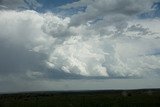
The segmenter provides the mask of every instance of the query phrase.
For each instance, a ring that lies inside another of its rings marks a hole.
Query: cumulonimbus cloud
[[[54,70],[64,72],[69,74],[73,74],[85,76],[93,76],[116,77],[138,77],[150,75],[159,75],[158,71],[160,70],[160,55],[159,36],[158,26],[160,22],[159,18],[148,21],[148,19],[145,20],[137,19],[131,21],[127,20],[119,23],[117,22],[104,26],[105,20],[100,20],[99,22],[91,23],[87,22],[78,26],[71,26],[72,18],[68,17],[63,18],[55,14],[51,13],[38,13],[34,11],[0,11],[0,39],[3,40],[4,45],[12,45],[13,52],[15,47],[19,49],[18,54],[24,53],[20,51],[25,51],[26,54],[29,53],[29,55],[25,55],[21,56],[22,60],[17,60],[22,62],[16,64],[16,69],[20,68],[20,63],[22,63],[26,57],[30,57],[29,59],[37,61],[29,61],[29,63],[33,63],[34,67],[30,64],[26,65],[23,70],[26,76],[32,77],[37,76],[42,76],[45,71],[49,69],[54,72]],[[12,59],[8,57],[2,60],[11,61],[16,63],[16,58]],[[37,59],[32,58],[37,54],[44,58]],[[95,27],[102,26],[99,24],[104,24],[100,29]],[[124,26],[118,27],[120,23],[122,25],[126,23]],[[11,69],[6,69],[4,70],[11,70],[7,72],[12,72]],[[157,26],[154,30],[152,27],[157,25]],[[20,57],[14,55],[17,59]],[[41,71],[38,67],[42,67]],[[6,48],[3,45],[2,48]],[[9,56],[12,54],[8,54]]]

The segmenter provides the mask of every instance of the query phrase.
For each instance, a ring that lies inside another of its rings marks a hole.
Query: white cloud
[[[75,74],[83,76],[94,76],[117,77],[139,77],[148,75],[148,73],[158,74],[160,68],[159,55],[160,51],[159,42],[159,26],[160,22],[159,19],[148,20],[132,19],[126,15],[130,15],[130,9],[129,12],[126,6],[120,11],[111,6],[118,6],[117,2],[109,1],[112,5],[108,7],[104,7],[103,2],[106,3],[106,1],[101,2],[103,3],[97,1],[88,6],[88,10],[84,13],[80,13],[70,17],[66,17],[62,18],[59,16],[51,13],[47,13],[41,14],[34,11],[0,11],[0,38],[5,43],[2,45],[11,45],[15,48],[13,50],[18,48],[18,54],[25,53],[30,55],[24,55],[19,58],[26,59],[30,59],[30,65],[23,67],[25,72],[30,71],[28,76],[32,76],[36,77],[41,76],[38,74],[44,75],[38,72],[45,72],[49,69],[60,71],[63,71],[64,73]],[[99,15],[99,14],[104,16],[104,18],[94,22],[95,16]],[[33,64],[31,63],[34,58],[35,54],[41,57],[46,56],[41,59],[36,59]],[[101,13],[101,4],[103,8],[107,8],[108,15],[104,12]],[[73,26],[70,24],[74,21],[82,24],[77,26]],[[9,57],[4,60],[9,61],[16,62],[16,60],[9,59]],[[133,2],[128,0],[127,4],[130,6]],[[91,7],[95,9],[95,12],[87,13],[93,11]],[[133,5],[133,10],[137,8],[137,7]],[[151,28],[156,25],[156,29]],[[12,56],[12,52],[8,55]],[[19,68],[19,64],[15,66]],[[37,72],[30,73],[35,70]],[[134,15],[138,12],[133,12]],[[19,49],[19,46],[24,49]],[[11,68],[8,72],[11,73]],[[116,15],[117,12],[121,14]],[[12,49],[6,48],[10,51]],[[23,62],[23,60],[18,60],[19,61]],[[77,16],[77,19],[73,18]],[[84,23],[80,23],[84,20]],[[17,59],[20,57],[17,55]],[[141,8],[141,6],[137,5]],[[138,9],[138,11],[142,9]],[[2,46],[3,48],[6,46]]]
[[[102,64],[105,62],[105,58],[104,53],[101,49],[97,49],[100,47],[98,46],[92,46],[95,44],[96,40],[92,39],[85,41],[79,36],[76,36],[72,37],[67,40],[62,44],[56,47],[51,54],[49,58],[49,61],[56,65],[54,66],[57,67],[65,71],[72,73],[74,73],[86,76],[99,76],[97,75],[104,76],[108,76],[106,69]],[[99,44],[99,41],[97,41],[97,44]]]

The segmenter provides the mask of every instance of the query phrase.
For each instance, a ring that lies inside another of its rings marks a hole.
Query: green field
[[[0,97],[0,107],[160,107],[160,90],[156,89],[156,90],[151,89],[149,90],[120,90],[96,91],[61,91],[47,92],[33,92],[5,94],[1,94]]]

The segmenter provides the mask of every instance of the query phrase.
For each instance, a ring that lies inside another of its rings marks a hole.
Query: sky
[[[94,90],[117,89],[131,89],[154,88],[160,88],[160,29],[160,0],[83,0],[0,0],[0,92],[12,92],[35,91],[74,90]]]

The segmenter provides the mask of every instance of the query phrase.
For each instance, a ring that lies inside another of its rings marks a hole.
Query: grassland
[[[160,107],[160,90],[158,89],[149,89],[147,90],[122,90],[94,91],[65,91],[41,92],[31,92],[19,93],[1,94],[0,97],[0,107]]]

